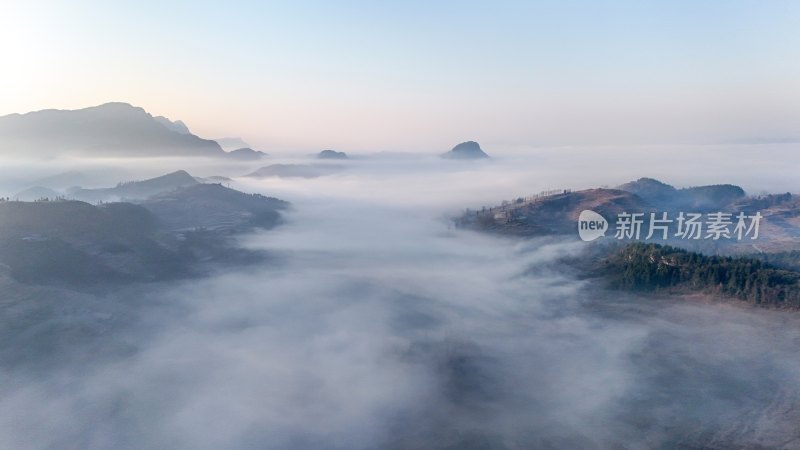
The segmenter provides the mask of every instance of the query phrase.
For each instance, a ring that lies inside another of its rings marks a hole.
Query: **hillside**
[[[649,178],[640,178],[640,179],[623,184],[617,187],[617,189],[632,193],[649,202],[669,202],[674,200],[678,192],[676,188],[670,185],[655,179]]]
[[[600,188],[574,192],[564,190],[548,192],[529,197],[521,197],[498,206],[467,212],[456,221],[459,226],[506,234],[522,236],[564,235],[576,234],[578,216],[581,211],[588,209],[609,217],[623,211],[640,210],[650,210],[650,206],[637,195],[617,189],[604,189]]]
[[[174,190],[183,187],[199,184],[199,182],[186,171],[180,170],[174,172],[150,179],[139,181],[121,182],[116,187],[94,189],[72,188],[67,190],[67,195],[71,198],[89,202],[112,201],[144,199],[157,194]]]
[[[672,247],[653,244],[632,243],[616,251],[603,261],[602,271],[616,288],[650,291],[660,290],[672,293],[691,292],[700,292],[739,299],[755,305],[786,308],[800,308],[800,271],[778,267],[753,257],[733,257],[709,256]]]
[[[268,228],[280,223],[280,212],[289,205],[278,199],[246,194],[217,185],[195,184],[146,200],[140,205],[129,203],[107,203],[95,206],[85,202],[68,200],[28,202],[0,201],[0,271],[21,282],[36,284],[92,285],[125,282],[162,280],[188,276],[204,269],[200,263],[219,262],[246,262],[258,257],[255,253],[242,250],[230,245],[229,236],[233,233],[259,227]]]
[[[143,109],[126,103],[108,103],[102,105],[76,110],[45,110],[21,114],[13,114],[0,117],[0,152],[7,155],[50,157],[71,154],[87,156],[115,156],[138,157],[169,156],[196,156],[217,157],[227,155],[215,141],[203,139],[189,133],[181,123],[154,117]]]
[[[700,186],[677,189],[670,185],[651,178],[642,178],[626,183],[617,188],[637,195],[646,201],[668,211],[683,209],[698,211],[704,211],[724,207],[744,198],[746,194],[741,187],[729,184]]]
[[[756,252],[775,252],[795,249],[800,250],[800,198],[789,193],[774,195],[748,197],[740,187],[727,184],[692,187],[679,189],[656,180],[644,178],[612,189],[601,188],[578,191],[558,190],[506,201],[499,205],[466,212],[454,221],[458,226],[501,234],[522,236],[571,235],[578,239],[577,220],[582,210],[589,210],[601,214],[609,223],[609,229],[605,236],[613,239],[617,215],[622,212],[643,213],[643,239],[650,222],[649,213],[665,213],[674,220],[668,226],[667,238],[662,243],[708,253],[745,254]],[[734,218],[739,213],[750,215],[759,212],[762,216],[758,240],[742,239],[686,239],[676,236],[678,224],[675,219],[680,212],[703,214],[723,212]]]
[[[279,211],[288,208],[288,203],[278,199],[257,194],[248,194],[216,184],[197,184],[160,194],[138,203],[154,214],[163,228],[172,231],[190,230],[199,228],[212,231],[229,232],[242,231],[255,227],[269,228],[278,224],[280,219]]]
[[[176,255],[156,242],[156,217],[144,208],[129,204],[109,204],[99,207],[77,201],[46,201],[42,202],[0,202],[0,263],[7,267],[13,277],[21,281],[41,283],[58,282],[73,284],[88,284],[160,277],[175,273],[178,267]]]

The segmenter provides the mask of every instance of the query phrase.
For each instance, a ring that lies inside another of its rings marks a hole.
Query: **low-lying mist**
[[[745,188],[793,190],[766,172],[747,178],[754,165],[726,162],[730,173],[691,177],[680,170],[685,161],[651,170],[620,169],[618,162],[594,155],[589,166],[546,163],[551,154],[539,158],[514,155],[484,163],[382,158],[348,161],[342,173],[311,179],[234,179],[233,188],[275,196],[293,202],[282,227],[239,237],[240,245],[269,252],[267,263],[222,271],[201,280],[137,285],[111,291],[74,292],[57,288],[15,287],[4,294],[0,341],[0,448],[351,449],[392,448],[509,448],[800,447],[800,345],[800,318],[794,314],[604,291],[598,281],[584,279],[561,260],[582,255],[583,244],[574,240],[512,240],[452,228],[446,214],[552,188],[582,188],[651,176],[681,185],[749,181]],[[158,167],[161,173],[180,168],[199,176],[244,174],[241,166]],[[157,171],[129,169],[139,178]]]
[[[222,176],[238,178],[258,168],[275,164],[332,164],[344,166],[344,172],[319,179],[306,180],[270,178],[261,181],[262,188],[275,196],[282,193],[319,198],[333,194],[339,197],[370,199],[404,203],[414,206],[434,204],[438,207],[460,208],[482,202],[491,202],[550,189],[566,188],[581,189],[603,186],[613,186],[642,177],[652,177],[679,187],[727,183],[740,185],[750,193],[796,191],[796,168],[800,162],[797,144],[761,145],[609,147],[516,148],[486,149],[494,159],[482,161],[455,161],[438,158],[435,151],[428,154],[377,153],[351,156],[351,160],[327,162],[315,159],[312,155],[276,155],[257,161],[235,161],[210,158],[90,158],[12,159],[0,156],[0,196],[11,196],[18,191],[41,184],[53,188],[66,188],[77,184],[85,188],[109,187],[119,182],[147,179],[178,170],[186,170],[198,177]]]

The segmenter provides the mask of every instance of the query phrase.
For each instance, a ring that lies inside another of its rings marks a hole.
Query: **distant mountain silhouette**
[[[225,151],[229,151],[241,148],[249,148],[252,146],[246,142],[238,137],[223,137],[214,139]]]
[[[648,202],[671,208],[690,208],[702,210],[717,208],[728,205],[745,197],[745,192],[741,187],[729,184],[701,186],[677,189],[670,185],[651,178],[640,178],[640,179],[620,185],[618,189],[635,194]]]
[[[155,116],[154,119],[169,129],[177,132],[181,134],[191,134],[190,130],[183,121],[179,120],[173,121],[163,116]]]
[[[443,158],[452,159],[485,159],[490,157],[482,150],[477,142],[473,141],[468,141],[459,144],[449,151],[441,155]]]
[[[253,178],[278,177],[313,178],[334,174],[344,169],[341,165],[321,164],[274,164],[263,167],[245,176]]]
[[[729,205],[734,202],[746,198],[746,193],[742,188],[736,185],[728,184],[713,185],[692,187],[681,189],[679,192],[683,193],[686,199],[686,205],[702,209],[713,209],[718,208],[722,205]]]
[[[215,176],[201,177],[194,177],[199,183],[208,184],[215,184],[230,183],[234,181],[231,178],[223,176],[213,175]]]
[[[318,159],[337,159],[339,160],[344,159],[348,159],[348,155],[344,152],[340,152],[332,150],[322,150],[317,156]]]
[[[265,152],[257,151],[247,147],[243,148],[239,148],[228,152],[228,156],[231,158],[241,160],[258,160],[268,156]]]
[[[757,137],[738,139],[723,141],[722,144],[731,145],[759,145],[782,144],[791,144],[800,142],[800,138],[793,136],[786,136],[782,137]]]
[[[635,181],[632,181],[619,186],[618,189],[635,194],[647,201],[656,203],[661,202],[669,202],[674,201],[677,194],[677,189],[670,185],[655,179],[643,177]]]
[[[75,186],[80,186],[85,185],[91,181],[91,178],[82,172],[76,171],[69,171],[67,172],[60,173],[35,180],[31,184],[35,186],[40,186],[52,189],[62,189]]]
[[[129,157],[178,156],[227,156],[215,141],[202,139],[194,135],[185,133],[180,123],[155,118],[143,109],[126,103],[108,103],[98,106],[75,110],[45,110],[23,114],[13,114],[0,117],[0,152],[9,155],[52,157],[67,154],[74,154],[90,156],[125,156]]]
[[[144,199],[162,193],[172,191],[179,188],[200,184],[195,178],[185,171],[180,170],[175,172],[147,180],[122,183],[113,188],[91,189],[73,188],[68,190],[68,196],[75,199],[90,202],[127,200]]]
[[[46,187],[38,186],[34,186],[18,193],[11,197],[12,199],[22,201],[34,201],[44,199],[54,200],[61,195],[59,193]]]

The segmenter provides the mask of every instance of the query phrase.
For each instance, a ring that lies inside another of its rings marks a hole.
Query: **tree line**
[[[618,288],[638,290],[659,290],[663,289],[699,291],[733,297],[758,305],[800,308],[800,271],[776,266],[753,257],[710,256],[673,247],[655,244],[633,243],[622,248],[606,261],[606,268],[612,278],[612,284]]]

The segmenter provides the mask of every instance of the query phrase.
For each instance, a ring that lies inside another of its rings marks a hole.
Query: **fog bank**
[[[344,173],[313,179],[235,180],[235,187],[274,195],[294,202],[283,227],[241,237],[241,246],[269,251],[271,259],[265,264],[220,272],[203,280],[136,286],[112,292],[81,293],[6,285],[3,322],[0,382],[0,448],[243,448],[641,448],[685,446],[798,447],[797,427],[800,378],[800,325],[796,314],[636,296],[605,291],[561,262],[565,256],[580,256],[583,243],[545,239],[518,241],[453,229],[444,212],[553,187],[572,187],[593,182],[594,168],[578,169],[581,176],[563,178],[565,171],[550,173],[528,158],[524,168],[510,158],[486,164],[443,165],[442,161],[352,161]],[[753,185],[770,183],[762,176]],[[678,174],[661,167],[664,176]]]

